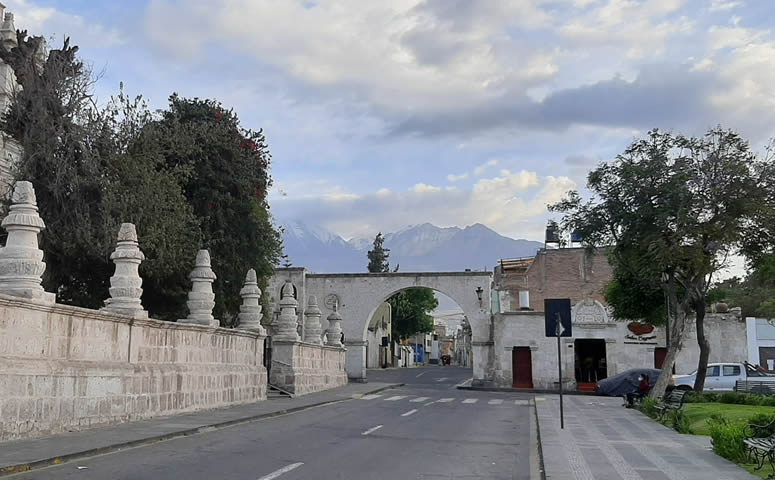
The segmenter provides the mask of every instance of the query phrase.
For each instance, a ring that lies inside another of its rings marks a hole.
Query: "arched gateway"
[[[473,368],[474,381],[486,381],[487,365],[492,363],[491,295],[492,273],[480,272],[364,273],[315,274],[301,267],[277,268],[270,284],[269,293],[273,297],[272,302],[276,304],[281,286],[288,280],[296,287],[300,319],[304,318],[302,306],[306,305],[309,296],[316,296],[324,318],[332,311],[334,303],[338,303],[339,311],[343,318],[342,324],[346,349],[346,369],[351,380],[362,381],[366,379],[366,335],[368,323],[378,306],[396,292],[413,287],[426,287],[445,294],[457,303],[467,318],[472,330]]]

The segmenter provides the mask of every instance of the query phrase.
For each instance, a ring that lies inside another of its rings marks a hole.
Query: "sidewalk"
[[[545,474],[547,480],[744,480],[753,480],[757,478],[712,452],[708,437],[680,434],[655,422],[638,411],[622,408],[622,398],[569,396],[564,398],[565,429],[560,431],[559,408],[559,396],[555,395],[536,396],[536,408]]]
[[[0,476],[62,463],[82,458],[208,431],[213,429],[285,414],[352,398],[356,395],[363,395],[395,387],[402,384],[372,383],[352,383],[343,387],[293,398],[273,399],[244,405],[157,418],[33,439],[0,443]]]

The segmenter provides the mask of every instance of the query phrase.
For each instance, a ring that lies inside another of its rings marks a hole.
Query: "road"
[[[348,479],[530,479],[531,465],[531,420],[534,414],[528,395],[456,390],[455,385],[471,376],[470,369],[434,366],[369,372],[370,380],[407,384],[402,387],[300,412],[110,454],[13,476],[15,480],[46,479],[60,480],[221,479],[249,480]]]

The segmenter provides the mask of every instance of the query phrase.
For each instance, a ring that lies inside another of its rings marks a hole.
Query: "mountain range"
[[[510,258],[531,256],[544,245],[540,242],[505,237],[479,223],[464,228],[454,227],[438,227],[428,223],[408,227],[393,233],[384,233],[385,247],[390,249],[389,258],[391,269],[400,264],[400,271],[409,272],[438,271],[491,270],[501,258]],[[373,238],[355,238],[347,240],[323,228],[297,221],[282,222],[285,255],[293,266],[304,267],[313,272],[322,273],[350,273],[365,272],[368,263],[367,252],[373,248]]]

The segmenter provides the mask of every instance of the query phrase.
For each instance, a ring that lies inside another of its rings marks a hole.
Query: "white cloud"
[[[490,167],[494,167],[498,164],[498,160],[492,159],[474,169],[474,175],[478,177],[478,176],[482,176]]]
[[[731,10],[743,6],[744,2],[740,0],[712,0],[711,5],[709,9],[711,12]]]
[[[480,179],[469,191],[453,187],[442,188],[420,183],[405,191],[397,192],[381,190],[375,194],[354,195],[351,199],[335,202],[325,195],[314,198],[298,198],[284,197],[273,201],[273,209],[280,218],[299,218],[312,223],[321,224],[345,237],[357,237],[374,235],[378,231],[395,231],[408,225],[430,222],[440,226],[463,225],[482,223],[504,234],[517,237],[540,238],[540,233],[547,213],[546,204],[558,201],[570,190],[576,188],[576,183],[568,177],[541,176],[535,172],[502,170],[498,176]]]
[[[446,179],[451,182],[455,182],[466,179],[469,177],[469,173],[465,171],[465,173],[457,175],[453,174],[449,174]]]
[[[26,0],[4,0],[6,11],[14,14],[14,21],[17,29],[28,30],[30,35],[43,35],[47,40],[53,36],[58,43],[65,36],[69,36],[73,45],[104,48],[123,44],[125,40],[119,31],[91,21],[87,21],[83,16],[72,14],[50,7],[39,6],[37,3]],[[61,45],[52,45],[56,47]]]

